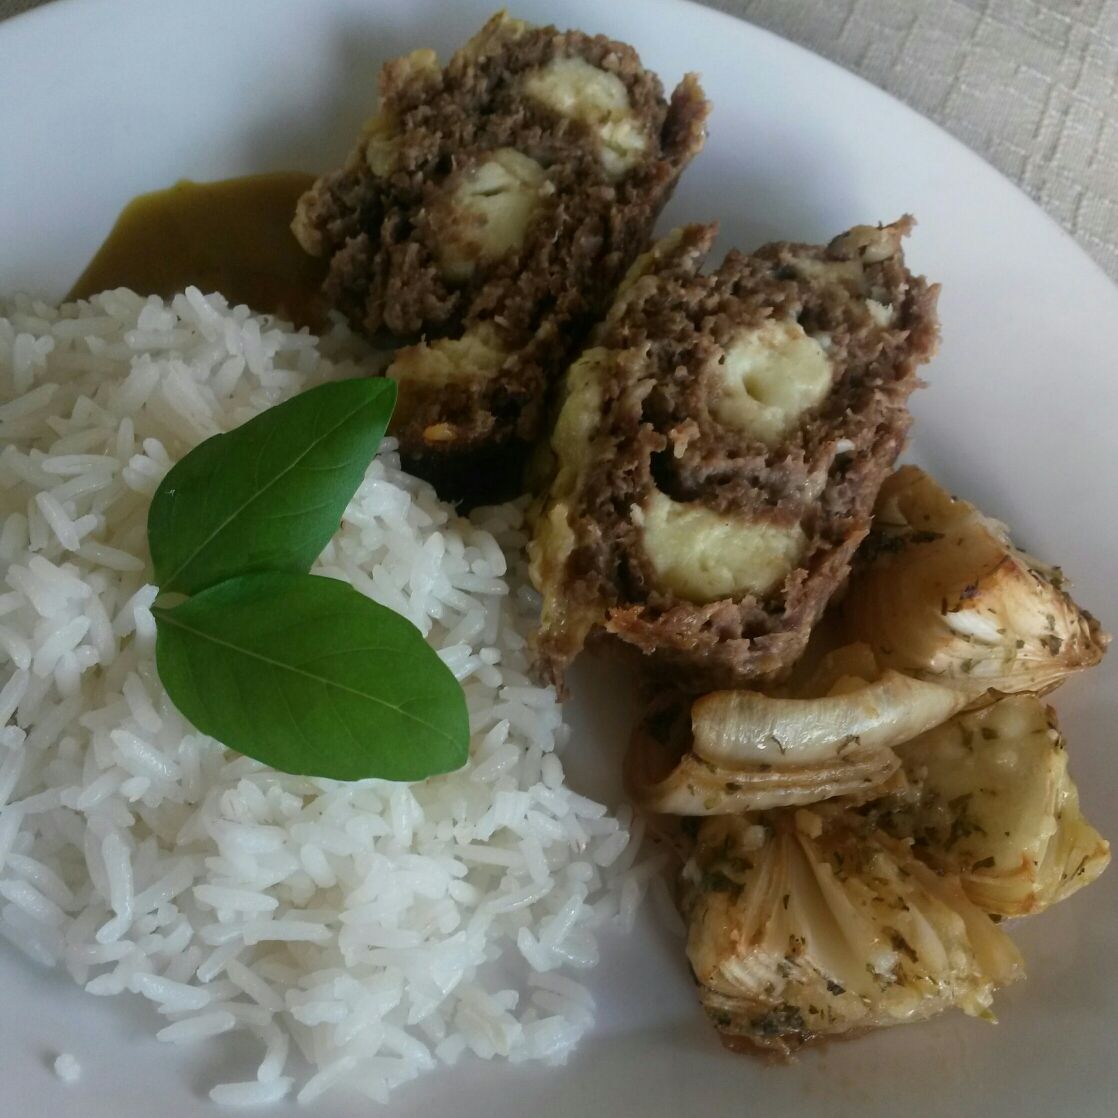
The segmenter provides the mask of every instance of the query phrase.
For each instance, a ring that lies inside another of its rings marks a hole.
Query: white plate
[[[921,220],[908,252],[914,267],[943,282],[944,346],[917,401],[917,456],[949,485],[1010,522],[1033,551],[1064,563],[1084,604],[1118,625],[1118,521],[1113,494],[1118,483],[1118,291],[1049,219],[972,154],[920,117],[836,67],[752,27],[679,0],[523,2],[516,14],[615,35],[639,46],[645,61],[672,83],[687,69],[700,70],[715,107],[708,147],[685,177],[664,222],[721,217],[724,247],[775,238],[824,239],[850,225],[914,212]],[[383,59],[428,43],[445,55],[483,20],[495,0],[319,0],[67,0],[0,27],[0,289],[63,294],[128,198],[183,177],[206,179],[277,168],[321,169],[337,164],[374,101],[377,70]],[[612,942],[591,981],[600,999],[600,1027],[563,1070],[512,1068],[469,1062],[397,1092],[390,1113],[461,1118],[590,1113],[678,1118],[681,1113],[953,1116],[1113,1116],[1118,1074],[1112,1035],[1118,1026],[1118,870],[1100,883],[1037,921],[1014,927],[1032,976],[997,999],[998,1028],[956,1015],[807,1054],[790,1067],[773,1069],[723,1052],[697,1011],[678,942],[651,910],[630,940]],[[0,1114],[41,1118],[146,1118],[154,1110],[179,1118],[214,1113],[204,1094],[216,1078],[250,1072],[250,1052],[212,1041],[184,1055],[151,1039],[154,1013],[133,1002],[89,998],[58,975],[40,973],[5,947],[0,957]],[[1118,786],[1108,765],[1118,704],[1118,657],[1057,695],[1086,809],[1105,828],[1118,817]],[[627,716],[586,668],[575,680],[576,758],[592,791],[611,785]],[[74,1052],[85,1068],[80,1088],[65,1087],[49,1070],[58,1051]],[[371,1104],[338,1096],[313,1109],[326,1118],[368,1114]]]

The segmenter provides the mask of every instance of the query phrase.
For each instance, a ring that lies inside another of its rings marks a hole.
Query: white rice
[[[167,303],[119,289],[60,309],[19,297],[0,306],[0,711],[0,935],[43,964],[63,966],[90,994],[139,994],[157,1009],[151,1024],[160,1040],[182,1044],[245,1029],[260,1041],[261,1062],[253,1080],[215,1085],[210,1097],[228,1105],[266,1104],[293,1093],[304,1103],[340,1086],[382,1102],[394,1087],[469,1053],[485,1059],[561,1063],[592,1023],[594,1002],[586,988],[563,972],[593,967],[603,925],[629,925],[655,865],[638,864],[629,822],[566,787],[559,753],[568,736],[555,695],[529,681],[526,642],[533,604],[521,571],[522,512],[511,505],[459,519],[427,486],[402,472],[388,440],[315,569],[341,579],[413,620],[465,687],[473,731],[472,759],[463,771],[410,786],[373,780],[346,784],[276,773],[192,729],[169,702],[156,673],[146,518],[150,496],[171,464],[205,436],[226,430],[314,383],[358,374],[359,345],[338,325],[321,341],[192,289]],[[79,1072],[73,1057],[60,1056],[55,1069],[69,1083]]]
[[[55,1072],[59,1079],[68,1084],[74,1084],[80,1079],[82,1070],[79,1062],[72,1054],[62,1053],[55,1060],[53,1066]]]

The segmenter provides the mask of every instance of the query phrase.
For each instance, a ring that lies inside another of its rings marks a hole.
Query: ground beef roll
[[[876,494],[905,440],[917,367],[932,355],[937,343],[936,287],[908,273],[900,242],[914,223],[906,218],[882,228],[858,226],[823,247],[776,242],[747,257],[735,251],[710,275],[699,272],[716,232],[712,226],[689,226],[671,234],[635,263],[607,317],[564,378],[560,410],[551,442],[550,478],[530,549],[533,581],[544,597],[538,650],[542,673],[554,682],[590,636],[607,633],[647,655],[650,665],[669,670],[674,684],[702,690],[777,679],[797,658],[868,528]]]
[[[433,52],[423,49],[386,65],[381,75],[379,108],[342,169],[325,175],[301,198],[292,229],[307,252],[330,259],[325,295],[365,335],[407,341],[387,371],[401,386],[393,428],[409,466],[441,484],[445,496],[482,481],[487,494],[520,487],[516,462],[541,432],[549,391],[580,346],[589,327],[604,314],[625,271],[648,243],[652,225],[685,166],[702,145],[708,107],[695,76],[687,75],[667,102],[658,78],[644,68],[632,47],[598,36],[534,27],[499,14],[441,68]]]

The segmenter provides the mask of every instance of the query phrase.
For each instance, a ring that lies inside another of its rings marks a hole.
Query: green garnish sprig
[[[459,768],[468,758],[469,722],[462,687],[411,622],[340,581],[306,573],[334,533],[386,431],[396,397],[395,383],[385,379],[356,379],[323,384],[266,411],[236,429],[203,441],[168,472],[153,498],[148,519],[149,546],[163,603],[169,594],[190,596],[174,605],[155,603],[159,678],[175,705],[198,729],[238,751],[282,771],[348,781],[372,777],[412,781]]]

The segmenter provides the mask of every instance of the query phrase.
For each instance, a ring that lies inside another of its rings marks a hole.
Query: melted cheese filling
[[[711,411],[720,422],[769,444],[775,443],[795,427],[804,413],[821,402],[831,389],[833,373],[831,363],[821,343],[806,334],[797,322],[766,320],[762,325],[739,336],[726,350],[723,358],[715,367],[721,390],[712,400]]]
[[[676,502],[658,491],[647,499],[636,520],[642,525],[644,550],[663,588],[686,600],[700,604],[749,594],[762,596],[775,588],[801,562],[807,539],[799,526],[787,528],[714,511],[698,504]]]
[[[464,282],[470,278],[478,261],[491,261],[521,246],[530,223],[537,209],[546,182],[544,170],[536,161],[511,148],[494,151],[490,157],[464,174],[448,200],[455,219],[453,235],[446,237],[439,246],[439,263],[444,276],[453,282]]]
[[[647,148],[648,138],[631,107],[626,87],[617,75],[602,70],[579,58],[555,58],[544,67],[528,76],[524,83],[524,92],[566,118],[582,121],[596,132],[601,144],[600,158],[607,174],[614,178],[621,177],[636,163]]]

